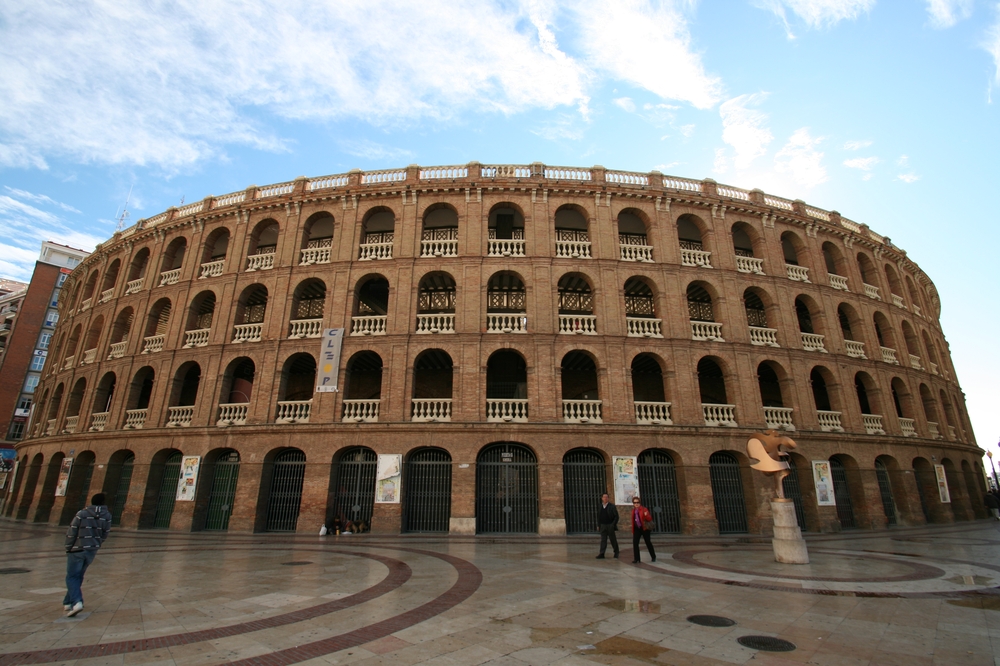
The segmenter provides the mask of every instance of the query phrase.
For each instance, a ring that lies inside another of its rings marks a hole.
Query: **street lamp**
[[[995,488],[1000,489],[1000,484],[997,480],[997,472],[993,462],[993,455],[991,450],[987,450],[986,454],[991,462],[991,467],[993,474]],[[997,444],[1000,446],[1000,443]]]

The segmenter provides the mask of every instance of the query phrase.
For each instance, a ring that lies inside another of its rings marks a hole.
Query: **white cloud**
[[[864,171],[871,171],[874,166],[881,161],[875,156],[849,159],[844,161],[843,164],[849,168],[858,169]]]
[[[406,149],[384,146],[366,139],[359,140],[348,140],[340,141],[338,144],[343,151],[348,154],[370,160],[383,161],[395,161],[412,158],[413,153]]]
[[[971,14],[973,9],[973,0],[927,0],[927,10],[930,18],[930,22],[932,26],[939,29],[951,27],[961,20],[968,18]]]
[[[696,124],[688,124],[681,126],[680,130],[683,136],[687,138],[693,135],[696,128]]]
[[[896,179],[909,184],[910,184],[920,179],[919,175],[912,173],[907,173],[903,174],[899,174]]]
[[[829,27],[843,20],[854,20],[870,10],[875,5],[875,0],[755,0],[754,4],[764,9],[770,10],[782,20],[788,33],[789,37],[793,37],[785,10],[790,10],[811,28],[820,28]]]
[[[994,63],[995,73],[994,77],[997,84],[1000,84],[1000,2],[996,6],[997,21],[987,30],[985,41],[983,43],[983,48],[992,56]]]
[[[811,136],[808,128],[800,128],[794,132],[792,136],[775,157],[775,170],[780,174],[789,176],[795,183],[810,188],[814,187],[828,180],[826,169],[822,164],[824,153],[817,150],[817,146],[823,141],[822,137],[815,138]]]
[[[897,165],[903,167],[907,167],[909,164],[909,156],[904,154],[895,160]]]
[[[5,188],[11,195],[20,199],[25,199],[40,203],[54,205],[68,212],[81,213],[79,210],[67,204],[55,201],[46,195],[40,195],[31,193],[26,191],[5,186]]]
[[[720,107],[723,129],[722,140],[734,148],[735,154],[733,161],[735,168],[742,169],[748,167],[753,160],[766,153],[767,147],[773,139],[773,135],[764,125],[768,119],[768,115],[748,107],[760,105],[767,97],[767,93],[757,93],[738,96],[723,103]]]
[[[7,145],[0,143],[0,167],[29,168],[34,168],[44,170],[49,167],[42,157],[36,153],[23,146],[17,146]]]
[[[868,140],[851,140],[844,143],[844,149],[847,150],[855,151],[872,145],[874,141]]]
[[[613,99],[613,103],[617,106],[626,111],[631,113],[635,111],[636,107],[634,103],[631,98],[627,97],[622,97]]]

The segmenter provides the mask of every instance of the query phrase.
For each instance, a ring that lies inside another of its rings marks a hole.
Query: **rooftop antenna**
[[[116,212],[116,218],[117,222],[116,226],[115,233],[121,232],[125,226],[126,221],[129,217],[129,212],[127,208],[130,198],[133,186],[130,186],[130,190],[125,203],[123,207]]]

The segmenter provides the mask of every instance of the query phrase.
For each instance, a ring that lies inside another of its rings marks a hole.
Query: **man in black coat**
[[[616,533],[619,516],[616,506],[611,502],[608,493],[603,493],[601,500],[602,505],[599,511],[598,521],[601,537],[600,552],[596,559],[604,559],[608,540],[610,538],[611,543],[614,553],[614,558],[618,558],[619,554],[619,547],[615,532]]]

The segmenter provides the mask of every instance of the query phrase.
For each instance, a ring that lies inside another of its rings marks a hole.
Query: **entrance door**
[[[377,467],[377,455],[371,449],[360,447],[346,450],[337,463],[334,475],[337,498],[335,513],[339,513],[345,521],[349,520],[355,523],[362,522],[370,528],[374,502]]]
[[[799,479],[794,459],[789,456],[787,460],[790,470],[790,474],[783,478],[782,484],[785,497],[793,501],[798,525],[802,531],[806,531],[806,523]]]
[[[642,452],[638,457],[639,492],[644,505],[654,514],[654,532],[669,533],[680,533],[680,507],[675,465],[671,455],[664,450],[653,449]]]
[[[174,507],[181,465],[182,456],[181,452],[177,451],[170,455],[165,464],[159,491],[153,523],[153,529],[168,529]]]
[[[576,449],[566,453],[563,460],[564,494],[564,508],[567,534],[594,533],[597,528],[597,517],[600,506],[600,498],[603,493],[608,491],[606,480],[606,467],[603,457],[595,451],[586,449]]]
[[[847,480],[846,471],[842,462],[836,458],[831,458],[831,473],[833,482],[838,518],[841,524],[842,529],[856,529],[856,523],[851,500],[851,496]]]
[[[123,513],[127,502],[134,466],[135,457],[134,454],[128,454],[122,462],[120,467],[117,486],[115,492],[111,510],[113,526],[120,526]]]
[[[450,527],[451,483],[452,460],[448,452],[440,449],[423,449],[410,454],[404,466],[403,524],[402,529],[406,532],[448,532]]]
[[[876,459],[875,464],[875,468],[880,491],[881,499],[888,526],[892,526],[897,525],[897,514],[892,492],[888,471],[884,461]]]
[[[227,531],[237,485],[240,465],[240,458],[238,452],[230,451],[220,455],[214,465],[214,471],[207,511],[205,530]]]
[[[732,454],[724,452],[716,452],[710,456],[710,477],[715,508],[720,534],[735,533],[744,533],[748,531],[748,526],[740,466],[738,461]]]
[[[533,453],[523,445],[505,442],[488,446],[481,451],[477,461],[477,484],[476,509],[477,533],[538,533],[538,497],[537,462]]]
[[[305,453],[297,449],[289,449],[277,455],[273,463],[265,531],[272,532],[295,532],[301,500],[306,461]]]

